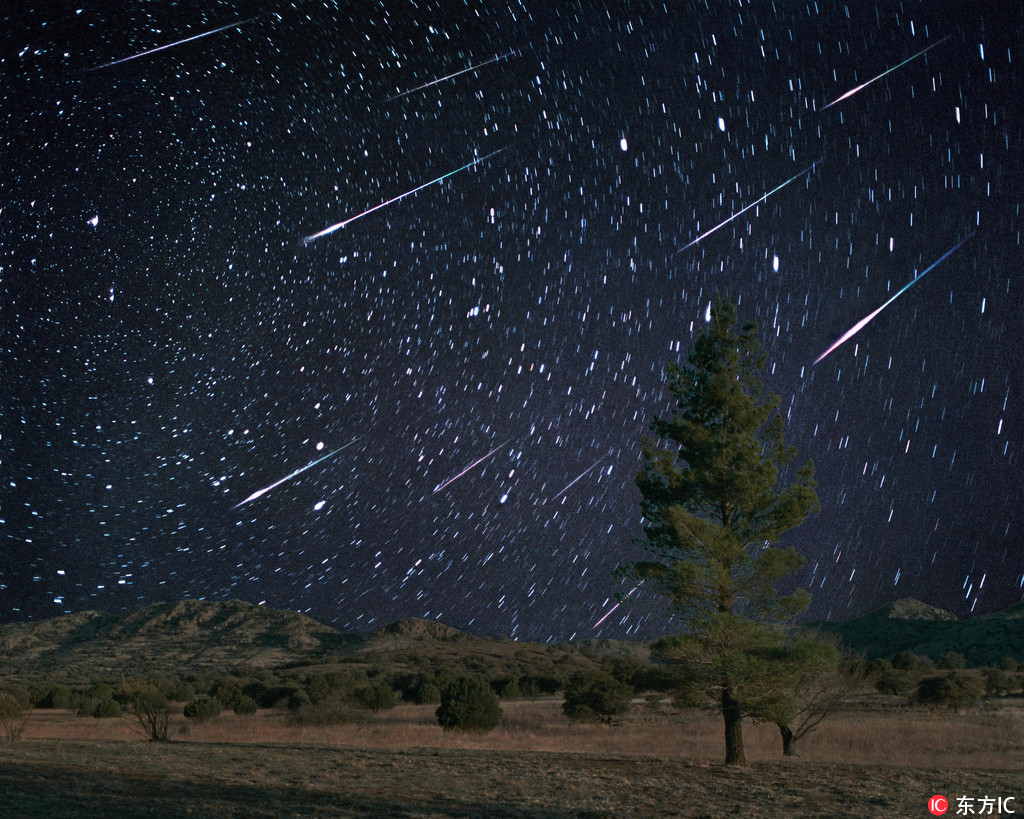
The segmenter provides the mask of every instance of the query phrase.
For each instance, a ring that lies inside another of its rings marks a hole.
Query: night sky
[[[535,640],[601,637],[653,638],[668,629],[661,598],[641,589],[595,627],[630,586],[611,577],[614,566],[638,558],[640,439],[653,417],[671,410],[663,367],[685,358],[716,292],[728,293],[758,326],[790,442],[816,463],[822,512],[783,538],[808,559],[797,580],[814,594],[808,617],[842,619],[909,596],[966,616],[1001,609],[1024,595],[1024,378],[1019,350],[1024,320],[1021,219],[1024,178],[1024,3],[846,2],[799,0],[413,2],[167,3],[44,4],[2,16],[0,107],[0,621],[22,620],[90,609],[118,612],[184,597],[235,598],[303,612],[343,630],[365,631],[406,616],[428,617],[471,632]],[[815,365],[824,350],[937,261],[943,259],[844,344]]]

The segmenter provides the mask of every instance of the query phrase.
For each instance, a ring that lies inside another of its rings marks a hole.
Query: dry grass
[[[78,718],[71,712],[32,711],[21,742],[0,744],[0,815],[24,817],[195,816],[212,817],[360,817],[378,819],[423,819],[446,816],[522,819],[641,816],[810,818],[924,816],[930,795],[1012,796],[1024,803],[1024,702],[1008,700],[958,716],[871,705],[839,715],[805,740],[802,759],[782,759],[774,727],[748,725],[745,732],[749,769],[727,769],[718,764],[723,754],[720,722],[714,715],[639,706],[618,725],[570,724],[561,717],[558,700],[504,703],[505,717],[500,729],[484,735],[445,734],[434,722],[433,707],[404,706],[351,724],[317,727],[294,725],[283,712],[263,711],[249,718],[226,714],[180,734],[185,719],[175,718],[172,743],[143,742],[124,721]]]
[[[285,711],[262,711],[246,718],[227,713],[205,724],[194,724],[179,716],[172,720],[171,737],[195,743],[304,745],[327,747],[460,749],[514,752],[534,751],[641,756],[717,761],[724,755],[721,720],[716,714],[696,711],[678,712],[665,706],[638,705],[616,725],[568,722],[561,714],[559,700],[503,702],[504,718],[497,730],[484,734],[447,733],[437,725],[433,706],[405,705],[346,724],[319,726],[294,725]],[[1006,700],[960,714],[896,707],[868,707],[839,713],[801,741],[799,754],[806,759],[830,763],[971,768],[990,770],[1024,770],[1024,701]],[[131,741],[139,739],[130,722],[76,717],[71,711],[32,711],[25,726],[24,739]],[[775,760],[781,756],[781,743],[776,727],[746,723],[744,733],[748,760]]]

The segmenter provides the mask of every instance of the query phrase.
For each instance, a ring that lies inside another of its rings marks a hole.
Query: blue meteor
[[[308,244],[317,239],[330,234],[367,215],[389,205],[399,201],[445,179],[485,161],[505,150],[500,149],[480,158],[476,158],[472,161],[452,171],[421,185],[414,189],[401,194],[360,213],[326,228],[318,232],[303,238],[301,243]]]
[[[285,477],[268,486],[258,490],[231,508],[236,509],[243,505],[260,497],[280,485],[288,481],[316,465],[332,457],[358,440],[363,436],[359,436],[348,443],[328,454],[296,470]]]
[[[914,284],[953,253],[974,236],[974,231],[968,235],[897,292],[881,306],[857,323],[819,356],[814,362],[815,365],[848,340],[865,326],[883,310]]]

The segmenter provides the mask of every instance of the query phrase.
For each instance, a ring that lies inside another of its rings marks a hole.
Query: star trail
[[[1021,269],[1023,4],[704,2],[488,2],[204,4],[202,9],[130,1],[112,6],[57,4],[0,13],[9,46],[3,50],[0,281],[0,620],[13,621],[92,609],[120,612],[180,597],[235,598],[304,612],[344,630],[367,630],[409,615],[440,620],[459,629],[522,639],[655,638],[673,627],[655,590],[620,583],[612,569],[641,557],[639,494],[633,484],[649,422],[672,411],[663,368],[684,360],[718,292],[738,302],[741,321],[755,320],[790,442],[815,463],[823,511],[783,539],[808,559],[797,580],[813,594],[810,618],[850,618],[896,598],[915,597],[963,616],[1001,609],[1024,596],[1021,331],[1024,327]]]

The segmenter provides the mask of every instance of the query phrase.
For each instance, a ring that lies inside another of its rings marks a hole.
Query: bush
[[[168,733],[171,710],[166,696],[159,689],[148,687],[135,694],[130,707],[130,713],[142,734],[151,741],[168,741]]]
[[[193,700],[184,706],[183,713],[185,717],[203,723],[220,715],[223,707],[219,699],[215,697],[200,697]]]
[[[355,688],[355,679],[348,672],[333,672],[313,675],[306,680],[306,690],[311,700],[314,704],[323,702],[336,697],[343,699],[350,699]]]
[[[355,700],[362,707],[376,713],[381,710],[394,708],[397,704],[397,699],[393,690],[388,686],[382,683],[375,683],[355,689]]]
[[[898,696],[908,696],[914,688],[914,677],[909,671],[894,669],[881,672],[875,682],[875,687],[878,692],[885,694],[890,694]]]
[[[633,692],[632,687],[601,671],[595,674],[578,674],[571,678],[565,690],[565,699],[562,706],[564,714],[571,719],[578,720],[596,719],[610,722],[613,717],[629,710]]]
[[[23,716],[24,706],[16,697],[6,692],[0,691],[0,738],[12,741],[19,739],[24,728],[25,721]]]
[[[235,714],[244,716],[253,714],[258,710],[258,706],[255,700],[248,696],[242,694],[239,698],[233,709]]]
[[[412,701],[417,704],[421,705],[428,704],[437,704],[441,702],[441,693],[438,687],[434,683],[424,681],[415,688],[412,693]]]
[[[928,658],[920,656],[909,650],[904,650],[897,653],[892,660],[892,664],[895,669],[916,672],[922,672],[934,669],[934,663]]]
[[[998,667],[1001,670],[1008,672],[1014,672],[1018,670],[1018,662],[1012,657],[1007,656],[1000,660]]]
[[[72,701],[72,697],[70,689],[62,685],[53,685],[38,703],[38,708],[53,709],[66,709],[71,707]]]
[[[973,706],[981,697],[983,693],[981,682],[973,675],[952,670],[948,675],[927,677],[920,681],[914,694],[913,701],[917,704],[933,707],[944,706],[951,708],[956,714],[961,708]]]
[[[963,669],[966,665],[966,661],[964,655],[957,652],[945,652],[939,656],[936,664],[938,668],[942,669],[951,670]]]
[[[1000,668],[988,668],[984,673],[986,693],[995,695],[1004,694],[1014,690],[1018,687],[1016,679],[1009,673]]]
[[[515,679],[505,681],[501,684],[496,692],[501,699],[521,699],[523,695]]]
[[[444,730],[481,731],[490,731],[500,723],[503,713],[498,703],[498,699],[490,685],[481,677],[459,677],[445,688],[441,696],[441,702],[436,712],[438,722]]]
[[[288,698],[287,703],[287,707],[290,711],[294,711],[304,706],[312,704],[312,700],[308,694],[304,689],[296,689]]]
[[[98,700],[92,715],[95,718],[103,719],[116,718],[122,716],[122,710],[120,705],[111,697]]]

